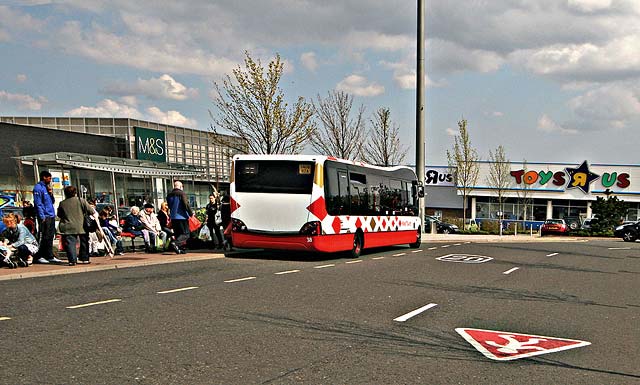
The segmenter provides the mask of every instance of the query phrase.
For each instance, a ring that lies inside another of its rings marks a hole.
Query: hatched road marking
[[[382,257],[377,257],[371,258],[374,260],[380,260],[386,258],[384,257],[380,256]]]
[[[405,253],[400,253],[392,255],[394,257],[403,256],[407,254]]]
[[[428,250],[434,250],[438,248],[436,247],[432,247],[428,248]]]
[[[98,305],[116,302],[120,302],[122,300],[120,299],[109,299],[111,300],[107,300],[89,303],[78,305],[71,306],[65,307],[68,309],[76,309],[81,308]]]

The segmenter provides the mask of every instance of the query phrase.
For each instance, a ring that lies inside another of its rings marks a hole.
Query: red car
[[[568,233],[570,229],[563,219],[547,219],[541,227],[541,236],[552,234],[560,234],[560,235]]]

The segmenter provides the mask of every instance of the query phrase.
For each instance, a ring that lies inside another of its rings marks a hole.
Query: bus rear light
[[[302,235],[309,235],[313,236],[320,235],[321,233],[321,223],[318,221],[311,221],[313,222],[308,222],[302,226],[302,227],[299,232]]]
[[[235,232],[243,232],[247,230],[247,227],[241,220],[234,218],[231,219],[232,223],[232,231]]]

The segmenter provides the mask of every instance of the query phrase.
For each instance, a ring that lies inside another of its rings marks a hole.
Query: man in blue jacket
[[[188,220],[193,214],[193,212],[189,205],[187,197],[183,190],[183,184],[179,181],[174,181],[174,189],[167,195],[167,201],[170,211],[170,217],[175,238],[174,249],[178,254],[186,254],[185,246],[190,234]]]
[[[50,190],[50,185],[52,177],[50,172],[45,170],[39,173],[40,178],[40,182],[34,186],[33,193],[34,204],[37,213],[38,229],[38,243],[40,246],[34,262],[37,263],[62,263],[62,261],[56,258],[53,254],[53,242],[55,235],[55,219],[56,215],[54,207],[55,198]]]

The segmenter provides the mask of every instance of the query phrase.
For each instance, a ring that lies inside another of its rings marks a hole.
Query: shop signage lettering
[[[426,176],[424,184],[427,186],[429,185],[448,186],[454,186],[453,180],[454,181],[453,175],[447,171],[439,171],[434,169],[430,169],[426,171]]]
[[[587,163],[585,160],[579,167],[573,168],[568,167],[561,171],[527,171],[523,169],[515,171],[511,171],[511,174],[515,179],[516,184],[523,184],[530,185],[537,183],[543,186],[549,183],[555,186],[571,189],[577,188],[582,190],[585,194],[589,193],[591,183],[599,179],[604,188],[609,188],[615,186],[622,189],[629,187],[630,183],[629,179],[630,175],[628,173],[606,172],[601,175],[596,174],[590,171]]]
[[[138,127],[135,128],[136,142],[136,151],[137,159],[142,160],[149,160],[157,162],[166,162],[165,135],[165,131],[154,130]]]

